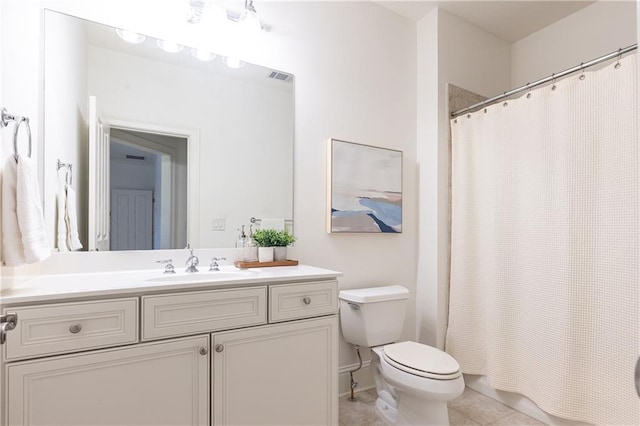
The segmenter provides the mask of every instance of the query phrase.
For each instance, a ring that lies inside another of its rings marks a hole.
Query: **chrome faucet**
[[[186,267],[187,265],[186,272],[192,273],[197,272],[198,272],[197,266],[199,265],[199,259],[198,257],[194,255],[194,250],[188,246],[186,248],[190,250],[190,254],[185,263]]]

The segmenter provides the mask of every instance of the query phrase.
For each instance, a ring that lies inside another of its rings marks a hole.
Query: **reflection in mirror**
[[[158,40],[148,37],[140,44],[128,43],[118,36],[114,28],[47,10],[45,14],[44,99],[45,215],[52,246],[56,240],[56,194],[60,189],[55,167],[57,159],[74,165],[76,191],[78,195],[78,223],[81,242],[90,249],[113,250],[185,247],[188,241],[194,247],[234,247],[238,228],[249,223],[250,217],[293,220],[293,76],[250,64],[231,70],[220,59],[185,47],[177,53],[169,53],[159,48]]]

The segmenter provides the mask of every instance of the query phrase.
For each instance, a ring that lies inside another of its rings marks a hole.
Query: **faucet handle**
[[[224,257],[212,257],[212,261],[211,262],[209,271],[219,271],[219,266],[217,262],[221,260],[226,260],[226,258]]]
[[[175,269],[172,263],[173,260],[171,259],[167,259],[165,260],[159,260],[155,262],[157,263],[166,265],[165,266],[164,274],[171,273],[175,273]]]

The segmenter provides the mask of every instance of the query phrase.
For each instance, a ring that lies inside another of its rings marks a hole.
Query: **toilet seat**
[[[445,352],[433,347],[415,342],[409,341],[385,345],[382,352],[385,361],[392,366],[405,372],[422,377],[440,380],[450,380],[455,379],[461,376],[460,366],[454,358]]]

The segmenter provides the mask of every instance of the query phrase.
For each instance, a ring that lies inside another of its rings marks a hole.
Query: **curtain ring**
[[[616,64],[614,67],[616,69],[620,68],[621,64],[620,62],[622,55],[622,48],[619,48],[618,51],[617,63]]]
[[[528,93],[527,93],[526,97],[528,100],[531,96],[531,92],[530,94],[529,87],[530,83],[528,81],[526,84],[526,89]]]
[[[581,74],[579,78],[580,81],[581,79],[581,81],[585,79],[584,68],[584,64],[583,61],[580,65],[581,69]]]
[[[553,73],[551,77],[552,77],[552,85],[551,90],[556,90],[557,87],[555,83],[556,82],[555,73]]]

